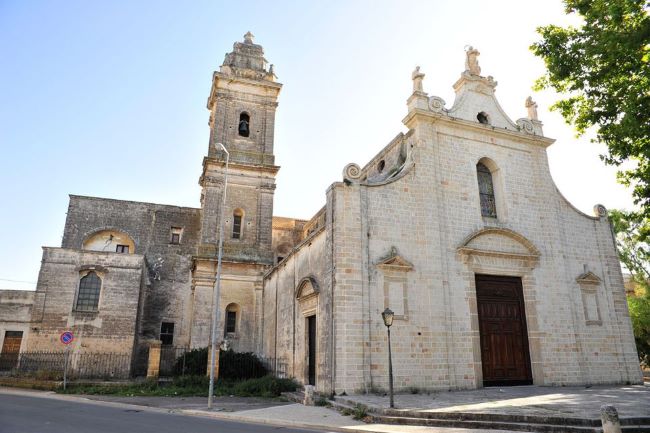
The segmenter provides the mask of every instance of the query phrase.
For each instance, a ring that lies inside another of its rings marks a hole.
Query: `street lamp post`
[[[212,409],[214,386],[216,348],[217,325],[219,316],[219,302],[221,278],[222,256],[223,248],[224,215],[226,203],[227,179],[228,174],[229,154],[225,147],[222,143],[215,143],[225,152],[226,157],[221,207],[218,246],[217,269],[215,287],[213,293],[213,310],[210,355],[210,376],[208,402],[208,409]]]
[[[390,328],[393,322],[394,312],[387,307],[381,314],[384,323],[387,328],[388,338],[388,355],[389,377],[389,390],[390,408],[394,408],[393,385],[392,357],[391,348]]]

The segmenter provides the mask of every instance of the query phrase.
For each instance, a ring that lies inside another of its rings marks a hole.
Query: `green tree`
[[[631,276],[635,284],[635,296],[628,296],[628,304],[638,353],[641,361],[648,365],[650,361],[650,247],[649,243],[650,237],[650,217],[645,216],[638,212],[632,212],[617,210],[610,210],[610,218],[616,237],[616,242],[620,259]]]
[[[559,111],[567,123],[572,124],[580,135],[593,127],[596,134],[594,141],[604,143],[608,150],[600,157],[608,164],[618,166],[629,161],[632,167],[619,172],[619,181],[633,188],[634,200],[645,216],[650,216],[650,20],[649,16],[650,2],[646,0],[564,0],[566,13],[579,15],[582,22],[579,26],[560,27],[553,24],[536,29],[543,39],[530,47],[533,53],[543,59],[548,72],[536,82],[536,89],[552,88],[565,96],[550,108]]]

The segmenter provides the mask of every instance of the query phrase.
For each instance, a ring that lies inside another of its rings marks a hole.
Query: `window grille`
[[[492,175],[489,169],[483,163],[477,163],[477,173],[480,197],[481,216],[497,218],[495,197],[493,183]]]
[[[101,285],[101,280],[95,272],[90,272],[80,279],[79,289],[76,306],[76,311],[96,311],[98,307]]]

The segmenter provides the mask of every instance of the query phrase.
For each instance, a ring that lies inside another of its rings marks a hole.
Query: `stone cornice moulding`
[[[448,124],[457,124],[483,134],[505,137],[515,141],[520,141],[532,144],[546,148],[557,140],[551,138],[535,135],[528,134],[517,130],[511,130],[461,119],[450,116],[442,112],[435,112],[419,109],[415,109],[408,113],[402,121],[410,130],[413,127],[409,125],[413,120],[419,117],[428,119],[433,122],[442,122]]]
[[[588,272],[583,273],[576,278],[576,282],[581,285],[597,285],[601,284],[602,281],[597,275],[590,271],[586,271]]]
[[[415,165],[413,154],[413,145],[411,144],[407,146],[406,156],[403,164],[396,169],[395,172],[385,179],[377,181],[360,180],[364,171],[355,163],[350,163],[345,166],[342,174],[344,182],[351,184],[359,184],[363,186],[374,187],[381,186],[393,183],[407,175]]]
[[[512,230],[504,228],[492,227],[488,227],[479,230],[466,237],[456,251],[462,256],[468,258],[472,256],[487,256],[504,258],[527,261],[532,266],[536,265],[539,261],[540,253],[533,243],[523,236]],[[524,247],[529,252],[523,253],[508,251],[502,251],[478,249],[468,246],[473,240],[485,235],[492,235],[494,234],[502,236],[512,239]]]
[[[400,255],[397,251],[396,247],[393,246],[387,256],[379,261],[375,265],[376,267],[385,270],[392,270],[403,271],[407,272],[413,270],[414,268],[413,264]]]
[[[297,286],[296,291],[296,299],[303,300],[316,296],[320,293],[320,287],[314,275],[308,275],[300,280]],[[313,291],[309,293],[303,294],[304,289],[308,285],[310,285]]]

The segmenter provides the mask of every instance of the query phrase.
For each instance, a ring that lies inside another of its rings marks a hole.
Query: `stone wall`
[[[332,352],[331,293],[328,242],[325,230],[320,230],[307,239],[300,245],[265,277],[264,284],[262,313],[259,333],[262,337],[262,353],[267,356],[276,358],[286,366],[286,373],[303,383],[308,382],[307,359],[307,338],[306,329],[307,317],[316,315],[316,386],[319,391],[330,392],[332,384]]]
[[[377,178],[377,170],[369,166],[353,179],[332,185],[334,257],[334,335],[336,343],[336,392],[387,388],[387,341],[380,311],[389,306],[398,314],[392,329],[395,388],[401,391],[411,387],[437,390],[482,387],[481,353],[476,302],[475,274],[520,276],[523,285],[533,382],[540,385],[563,385],[640,382],[640,376],[624,294],[623,283],[609,225],[605,216],[589,217],[573,209],[559,193],[550,176],[545,149],[553,141],[459,120],[417,114],[406,121],[410,129],[407,142],[394,141],[393,148],[408,146],[414,164],[393,178]],[[497,199],[497,218],[482,217],[475,165],[481,160],[491,165]],[[385,267],[381,263],[393,254],[399,266]],[[386,155],[397,155],[397,150],[384,149]],[[366,175],[374,169],[375,177]]]
[[[142,340],[159,338],[161,322],[174,322],[174,346],[188,346],[190,342],[190,320],[192,313],[191,294],[191,280],[192,258],[198,245],[201,213],[200,209],[109,199],[76,196],[71,195],[62,246],[66,248],[80,249],[85,239],[101,230],[117,230],[127,234],[135,243],[135,254],[143,256],[146,272],[149,284],[143,292],[144,299],[138,333]],[[171,227],[182,228],[180,244],[171,243]]]
[[[0,348],[2,348],[6,331],[18,331],[23,333],[23,339],[21,343],[21,350],[25,346],[30,327],[31,313],[35,292],[22,290],[0,290]]]
[[[131,355],[137,338],[137,328],[145,270],[144,257],[138,254],[124,254],[97,252],[58,248],[44,248],[42,261],[31,317],[32,330],[27,339],[26,351],[62,351],[64,347],[59,341],[60,334],[65,331],[73,331],[76,340],[71,345],[74,351],[85,352],[111,352]],[[89,270],[95,272],[101,280],[99,303],[96,311],[78,311],[76,306],[80,277]]]

